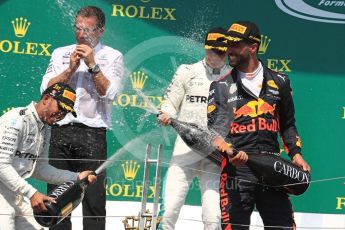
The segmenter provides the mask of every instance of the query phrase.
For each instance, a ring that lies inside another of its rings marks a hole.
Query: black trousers
[[[220,202],[222,225],[222,229],[229,230],[249,230],[250,218],[255,206],[258,211],[262,219],[265,226],[265,230],[280,230],[295,229],[295,225],[292,206],[288,195],[282,189],[271,188],[257,184],[255,180],[252,181],[253,175],[247,175],[247,177],[238,173],[233,173],[234,167],[223,160],[221,177],[220,182]]]
[[[104,161],[107,157],[106,132],[105,128],[96,128],[88,127],[82,124],[74,124],[65,125],[58,127],[57,126],[52,128],[52,134],[50,144],[49,163],[57,168],[78,172],[86,170],[96,170]],[[97,182],[89,187],[86,191],[82,204],[83,212],[83,216],[98,216],[94,218],[83,218],[83,230],[101,230],[105,229],[105,221],[106,211],[105,207],[106,201],[105,181],[106,176],[105,172],[97,177]],[[66,218],[60,223],[52,228],[50,229],[57,230],[59,229],[68,230],[72,229],[70,218]],[[48,192],[52,191],[57,186],[48,184]],[[94,159],[101,159],[98,161]]]

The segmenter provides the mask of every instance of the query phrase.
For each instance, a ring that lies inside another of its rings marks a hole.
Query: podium
[[[158,147],[157,154],[157,158],[155,159],[152,158],[152,148],[150,143],[146,147],[145,164],[144,168],[143,185],[143,191],[141,203],[141,209],[138,216],[128,216],[122,221],[124,224],[125,230],[156,230],[157,226],[160,221],[160,217],[157,216],[158,210],[159,197],[159,193],[161,178],[162,148],[163,150],[161,143]],[[151,165],[155,166],[154,188],[153,209],[152,214],[147,208],[147,200],[149,185],[148,181],[150,174],[150,169]]]

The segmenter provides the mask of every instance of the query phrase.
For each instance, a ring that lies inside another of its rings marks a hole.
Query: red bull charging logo
[[[274,113],[276,105],[274,104],[273,106],[268,103],[262,99],[260,97],[257,101],[255,100],[249,102],[241,107],[237,109],[234,109],[234,119],[236,119],[242,116],[249,116],[254,118],[262,114],[266,114],[269,113],[272,115],[274,115]]]
[[[271,105],[262,99],[260,97],[257,101],[255,100],[249,102],[237,109],[234,109],[234,119],[237,119],[241,117],[248,117],[255,118],[263,114],[270,114],[274,116],[276,105],[277,104]],[[257,118],[259,119],[252,119],[250,123],[246,124],[241,124],[234,122],[232,123],[230,128],[232,134],[237,133],[253,132],[257,130],[266,130],[270,131],[277,132],[279,128],[279,124],[277,119],[273,119],[269,121],[262,117]]]

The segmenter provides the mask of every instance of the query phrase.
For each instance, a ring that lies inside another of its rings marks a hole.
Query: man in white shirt
[[[58,48],[54,51],[45,75],[44,75],[41,86],[41,91],[53,84],[57,82],[64,82],[70,84],[76,91],[77,98],[74,108],[77,114],[77,118],[68,114],[62,121],[58,122],[59,126],[52,128],[52,133],[50,157],[55,158],[67,159],[66,161],[56,160],[50,160],[51,164],[58,168],[76,171],[88,168],[95,170],[106,158],[106,129],[111,127],[111,112],[113,100],[120,91],[122,87],[123,71],[123,55],[118,51],[100,43],[99,39],[103,35],[105,22],[105,16],[100,8],[92,6],[88,6],[79,10],[76,16],[74,25],[77,44]],[[105,229],[105,220],[106,212],[105,208],[106,196],[104,183],[105,173],[99,176],[98,182],[89,189],[86,193],[83,202],[83,215],[88,216],[98,216],[94,218],[84,218],[84,229]],[[71,224],[70,219],[66,219],[52,229],[71,229]],[[72,159],[82,159],[77,161]],[[53,189],[49,185],[48,189]],[[100,161],[94,161],[96,159]]]
[[[206,127],[207,123],[207,99],[211,82],[230,73],[231,68],[226,63],[226,56],[227,44],[224,37],[226,32],[223,28],[214,28],[209,31],[205,38],[205,58],[196,63],[188,65],[181,65],[177,70],[169,87],[166,92],[161,108],[161,113],[158,117],[158,121],[163,125],[167,125],[171,122],[170,117],[178,117],[178,120],[194,123]],[[201,191],[202,215],[205,230],[216,230],[220,229],[219,186],[219,179],[220,167],[209,160],[203,158],[189,148],[178,135],[175,145],[171,162],[167,174],[163,191],[163,204],[161,208],[164,212],[162,222],[160,228],[166,230],[174,229],[181,209],[183,205],[191,183],[196,176],[198,178]]]
[[[16,108],[4,114],[0,119],[0,211],[0,217],[1,229],[16,230],[21,229],[25,230],[36,229],[43,229],[36,222],[33,217],[33,210],[38,212],[47,210],[43,202],[55,202],[52,198],[42,194],[26,181],[27,178],[31,177],[55,184],[61,184],[69,180],[74,180],[81,179],[91,173],[91,171],[85,171],[78,174],[70,171],[58,169],[48,164],[48,156],[50,133],[50,129],[48,126],[53,124],[57,121],[63,119],[68,112],[74,113],[73,107],[75,98],[75,91],[67,85],[59,83],[48,88],[43,94],[41,100],[37,103],[33,102],[26,107]],[[91,174],[88,179],[92,183],[97,178]],[[31,206],[26,199],[30,200]]]

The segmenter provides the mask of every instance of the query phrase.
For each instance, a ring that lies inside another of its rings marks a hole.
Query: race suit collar
[[[231,72],[231,75],[234,81],[238,82],[238,83],[247,93],[251,95],[255,98],[258,98],[247,89],[246,88],[243,84],[239,73],[241,72],[235,68],[233,68]],[[259,59],[258,59],[261,65],[262,65],[263,70],[263,74],[262,91],[266,90],[268,78],[267,71],[268,67],[264,65],[262,61]]]
[[[222,67],[220,69],[216,69],[212,68],[211,67],[207,65],[205,58],[202,61],[202,62],[205,67],[208,74],[213,75],[218,75],[223,76],[228,70],[228,68],[226,64]]]
[[[28,111],[32,117],[33,117],[36,122],[39,129],[40,131],[44,126],[45,124],[42,122],[38,115],[37,111],[35,107],[36,103],[33,101],[27,106],[28,110]]]

